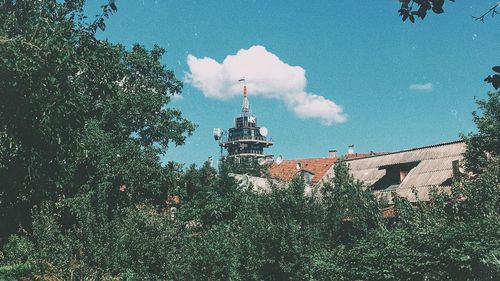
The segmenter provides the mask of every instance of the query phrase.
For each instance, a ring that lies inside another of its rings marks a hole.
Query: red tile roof
[[[315,158],[291,160],[285,160],[278,166],[275,162],[269,167],[268,172],[270,177],[284,181],[291,181],[295,176],[298,172],[296,167],[297,163],[301,163],[301,170],[313,174],[312,183],[317,184],[325,175],[334,163],[341,158],[335,157],[329,158]],[[374,156],[379,155],[388,154],[385,152],[380,152],[376,153],[372,152],[370,153],[359,153],[347,154],[343,156],[343,160],[349,160],[362,158]]]
[[[291,181],[298,172],[296,168],[297,163],[301,163],[301,169],[313,174],[312,183],[315,184],[319,182],[323,178],[326,173],[331,167],[339,158],[313,158],[309,159],[289,160],[285,160],[279,165],[273,163],[268,170],[270,177],[285,181]]]

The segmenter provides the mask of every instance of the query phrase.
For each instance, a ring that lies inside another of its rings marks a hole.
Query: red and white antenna
[[[245,82],[245,78],[241,78],[243,79],[238,80],[238,82],[242,82],[244,83],[243,90],[243,96],[242,111],[244,114],[249,112],[249,102],[248,98],[247,87]]]

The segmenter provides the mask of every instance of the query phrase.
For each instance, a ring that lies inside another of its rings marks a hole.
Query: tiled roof
[[[285,181],[291,181],[298,172],[296,168],[297,163],[300,163],[302,171],[306,171],[313,174],[312,183],[315,184],[319,182],[331,167],[339,158],[311,158],[309,159],[289,160],[285,160],[278,166],[275,162],[268,168],[269,175],[273,178]]]
[[[341,158],[338,157],[331,157],[327,158],[311,158],[307,159],[285,160],[279,165],[273,162],[268,171],[270,176],[273,178],[284,181],[291,181],[298,172],[296,167],[297,163],[301,163],[301,170],[313,174],[312,183],[314,185],[320,182],[331,168],[335,162]],[[364,158],[387,154],[386,152],[378,153],[370,152],[372,153],[359,153],[347,154],[343,156],[343,160],[351,160]]]

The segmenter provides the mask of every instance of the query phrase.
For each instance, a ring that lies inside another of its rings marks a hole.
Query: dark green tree
[[[474,111],[473,114],[473,120],[477,127],[477,132],[471,133],[462,136],[468,146],[465,154],[466,168],[473,173],[479,173],[483,171],[492,160],[497,160],[500,156],[500,93],[496,92],[490,92],[487,99],[476,101],[480,112]]]
[[[489,92],[486,100],[476,100],[480,113],[473,111],[473,120],[477,127],[477,132],[461,135],[466,143],[465,160],[465,167],[466,173],[456,189],[455,190],[455,198],[461,198],[465,201],[457,207],[464,219],[474,219],[494,217],[498,219],[500,212],[500,92]]]
[[[351,241],[357,237],[365,235],[368,232],[381,226],[382,220],[382,204],[374,196],[371,190],[358,181],[353,178],[349,171],[348,164],[343,161],[338,161],[334,167],[334,176],[333,181],[322,188],[322,196],[323,203],[326,209],[325,218],[332,241],[339,241],[347,242]]]
[[[252,176],[260,177],[265,175],[267,169],[269,165],[258,165],[258,158],[253,157],[249,156],[250,157],[225,157],[220,160],[220,165],[225,167],[230,173],[239,174],[246,174]]]
[[[159,61],[165,50],[159,47],[148,50],[137,44],[130,49],[118,44],[96,39],[96,32],[105,27],[105,19],[117,9],[114,0],[103,6],[103,12],[93,21],[88,22],[83,11],[84,1],[70,0],[28,1],[1,0],[0,5],[0,92],[1,99],[0,108],[0,220],[2,224],[0,236],[29,226],[31,207],[45,200],[58,200],[97,188],[106,188],[112,193],[124,186],[132,202],[144,201],[162,192],[163,171],[158,156],[165,152],[170,144],[181,145],[196,126],[183,118],[180,111],[167,107],[171,96],[180,93],[183,84]]]

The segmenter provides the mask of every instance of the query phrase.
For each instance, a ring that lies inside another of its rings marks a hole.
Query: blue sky
[[[488,9],[495,1],[469,0],[458,0],[454,3],[448,2],[442,15],[429,14],[427,18],[414,24],[403,23],[397,14],[398,2],[394,0],[378,1],[359,0],[314,1],[216,0],[193,1],[147,0],[117,0],[118,12],[107,21],[107,29],[98,36],[129,47],[137,42],[149,48],[157,44],[167,49],[162,62],[182,80],[198,71],[184,86],[182,97],[171,102],[169,106],[179,108],[188,119],[200,125],[194,135],[188,138],[184,146],[170,148],[163,160],[202,164],[209,156],[218,157],[220,149],[211,134],[214,127],[229,128],[241,108],[241,96],[236,92],[228,70],[237,69],[238,73],[245,73],[249,86],[250,105],[261,126],[266,126],[275,144],[268,152],[289,159],[326,157],[328,149],[335,149],[344,154],[349,144],[354,144],[356,152],[391,151],[456,140],[461,132],[467,132],[475,128],[470,113],[477,108],[473,97],[483,98],[492,87],[482,81],[497,61],[500,44],[499,30],[500,18],[488,19],[484,24],[474,21],[470,16],[480,14]],[[255,55],[263,63],[246,67],[244,58],[225,68],[226,81],[213,86],[211,94],[204,88],[227,56],[241,57],[246,52]],[[260,57],[248,50],[253,46],[262,46],[266,52]],[[89,15],[95,13],[99,6],[93,1],[87,5]],[[278,85],[274,88],[266,88],[265,77]],[[193,65],[187,65],[188,54],[197,59]],[[205,61],[210,61],[217,68],[204,68]],[[328,113],[337,106],[342,111],[336,115]],[[267,59],[271,60],[278,66],[266,68]],[[292,76],[280,75],[288,70]]]

